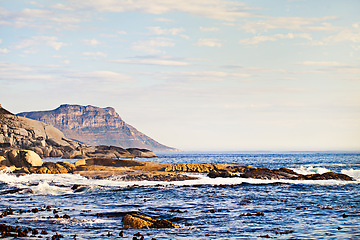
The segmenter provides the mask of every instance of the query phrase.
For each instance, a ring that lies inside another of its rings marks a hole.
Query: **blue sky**
[[[229,1],[225,0],[169,1],[120,0],[24,1],[0,0],[0,104],[14,113],[28,111],[53,109],[64,103],[106,107],[113,106],[124,120],[146,134],[164,144],[185,150],[360,150],[360,18],[358,13],[360,1],[356,0],[277,0]]]

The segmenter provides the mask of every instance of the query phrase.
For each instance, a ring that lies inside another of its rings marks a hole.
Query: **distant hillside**
[[[177,149],[168,147],[157,142],[123,121],[117,112],[112,107],[102,108],[91,106],[70,105],[66,104],[53,110],[47,111],[25,112],[17,114],[20,116],[44,122],[45,123],[54,126],[62,131],[66,137],[91,145],[109,145],[120,146],[124,148],[145,148],[154,151],[172,151]]]

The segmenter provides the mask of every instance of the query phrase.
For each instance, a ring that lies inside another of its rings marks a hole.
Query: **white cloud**
[[[92,72],[70,72],[65,74],[66,77],[72,79],[78,79],[88,81],[110,82],[128,82],[132,81],[132,77],[119,73],[111,71],[94,71]]]
[[[0,14],[1,18],[0,25],[11,26],[18,28],[29,27],[44,29],[60,28],[73,29],[76,27],[72,24],[83,22],[88,17],[86,16],[79,17],[79,13],[66,13],[57,11],[53,11],[48,9],[31,9],[27,8],[20,11],[10,11],[0,6]]]
[[[231,72],[211,71],[201,71],[199,72],[161,72],[158,78],[162,78],[168,80],[173,80],[181,82],[187,82],[191,81],[202,82],[218,82],[227,80],[231,79],[238,80],[242,80],[247,79],[253,75],[250,74],[241,72],[237,72],[229,73]]]
[[[155,20],[159,22],[165,22],[169,23],[175,21],[173,19],[161,18],[156,18]]]
[[[204,27],[200,26],[200,31],[205,32],[213,32],[221,30],[220,29],[216,27]]]
[[[286,34],[278,34],[267,36],[259,35],[261,36],[255,36],[252,38],[243,39],[239,41],[240,44],[251,45],[260,44],[258,43],[269,41],[276,41],[280,39],[290,39],[301,38],[309,40],[312,40],[312,38],[309,34],[305,33],[297,34],[290,33]]]
[[[5,54],[10,52],[11,51],[6,48],[0,48],[0,53],[1,53]]]
[[[58,51],[62,47],[67,46],[67,44],[62,42],[58,41],[58,38],[54,36],[34,36],[29,39],[21,41],[20,43],[16,44],[14,48],[17,49],[22,49],[35,46],[42,45],[47,45],[53,48]]]
[[[161,37],[157,38],[154,38],[149,40],[141,41],[137,41],[132,44],[132,49],[139,51],[145,52],[151,54],[165,53],[164,52],[163,50],[160,50],[160,48],[167,47],[171,47],[175,46],[175,44],[172,39],[164,38],[159,38]]]
[[[255,33],[261,31],[265,32],[270,30],[277,29],[284,29],[302,31],[334,31],[339,29],[339,27],[335,27],[326,21],[333,20],[337,19],[337,17],[330,16],[317,18],[313,17],[266,17],[264,15],[262,20],[254,21],[246,21],[237,27],[249,32]]]
[[[219,39],[212,38],[210,39],[199,39],[196,45],[200,46],[200,47],[204,46],[213,47],[221,47],[222,45]]]
[[[153,34],[160,35],[178,35],[183,32],[184,32],[184,28],[178,28],[164,29],[160,27],[148,27],[148,28]]]
[[[82,55],[87,56],[102,57],[106,57],[107,55],[106,53],[102,52],[83,52]]]
[[[302,62],[296,63],[297,65],[314,66],[344,66],[345,64],[337,62],[326,62],[310,61],[306,61]]]
[[[82,42],[86,44],[91,46],[95,46],[101,43],[97,40],[95,39],[83,39]]]
[[[160,57],[158,58],[146,58],[138,59],[140,58],[134,59],[127,59],[113,60],[112,62],[118,63],[129,64],[133,64],[152,65],[171,66],[186,66],[190,65],[189,63],[181,61],[177,61],[164,57]]]
[[[238,18],[255,16],[256,15],[249,12],[249,8],[246,4],[233,1],[213,0],[199,0],[195,1],[191,0],[174,1],[152,0],[154,1],[138,0],[129,1],[125,0],[109,0],[105,1],[91,0],[86,1],[82,1],[70,2],[73,8],[80,9],[91,9],[102,12],[143,12],[153,14],[163,14],[175,12],[182,12],[214,19],[229,21],[234,21]]]

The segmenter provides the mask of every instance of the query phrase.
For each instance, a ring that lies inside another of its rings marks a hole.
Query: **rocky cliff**
[[[48,111],[27,112],[19,113],[18,115],[43,122],[50,125],[54,126],[62,131],[68,138],[75,139],[86,144],[93,145],[109,145],[120,146],[124,148],[144,148],[156,151],[171,151],[176,149],[174,149],[161,144],[142,133],[130,125],[124,122],[116,111],[112,107],[102,108],[91,106],[67,105],[62,105],[56,109]]]
[[[124,149],[120,147],[100,145],[101,146],[91,146],[66,138],[64,134],[58,129],[52,126],[42,122],[15,115],[0,106],[0,165],[23,165],[35,165],[33,164],[26,164],[32,161],[26,159],[32,156],[32,152],[36,153],[39,158],[55,157],[72,158],[85,158],[89,157],[104,158],[116,158],[155,157],[156,155],[149,150],[134,148]],[[17,164],[19,161],[25,164]]]

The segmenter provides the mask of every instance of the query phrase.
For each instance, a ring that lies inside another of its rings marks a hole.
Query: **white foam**
[[[84,185],[89,186],[90,190],[103,187],[114,187],[143,186],[154,186],[159,185],[163,186],[206,185],[237,185],[245,183],[254,184],[263,184],[282,183],[301,184],[330,185],[341,185],[355,182],[348,181],[328,180],[272,180],[252,179],[236,177],[234,178],[210,178],[203,174],[190,174],[199,179],[167,182],[155,181],[123,181],[111,179],[89,179],[77,174],[33,174],[21,176],[16,176],[12,174],[4,173],[0,173],[0,182],[7,183],[10,187],[27,188],[31,188],[35,194],[47,194],[51,195],[68,194],[82,194],[84,192],[76,193],[70,188],[75,184]],[[355,183],[360,183],[360,170],[347,169],[341,172],[353,177],[358,180]],[[320,171],[316,169],[316,172],[323,172],[326,170],[322,169]],[[314,168],[307,168],[307,172],[308,172]]]
[[[332,171],[328,169],[323,167],[304,166],[300,166],[300,168],[292,168],[293,171],[299,174],[305,175],[312,174],[321,174]]]
[[[45,194],[54,195],[67,194],[74,192],[69,188],[61,187],[49,185],[48,182],[44,181],[45,182],[39,182],[39,184],[35,187],[33,189],[34,193],[37,194]]]
[[[355,179],[358,181],[360,181],[360,170],[348,169],[349,170],[344,169],[340,172],[354,178]]]

